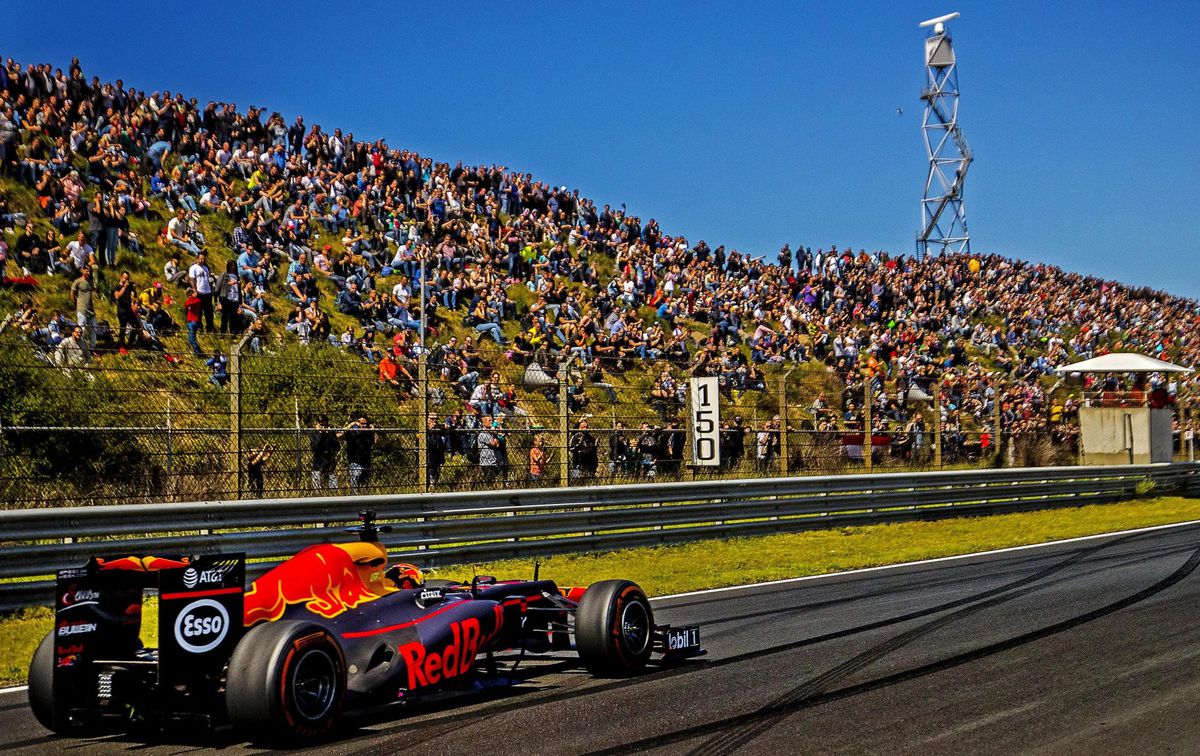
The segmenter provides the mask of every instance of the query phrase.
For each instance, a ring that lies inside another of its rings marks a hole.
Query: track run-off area
[[[523,662],[511,679],[474,692],[415,703],[356,717],[337,739],[312,745],[324,753],[624,753],[632,751],[703,754],[749,753],[1190,752],[1200,736],[1200,623],[1194,621],[1200,598],[1200,523],[1192,522],[889,567],[655,598],[656,621],[700,625],[708,656],[677,667],[652,669],[632,679],[597,680],[562,659]],[[34,721],[20,688],[0,693],[0,749],[23,754],[82,749],[89,753],[190,753],[212,749],[236,753],[255,749],[228,732],[104,737],[80,741],[50,736]]]

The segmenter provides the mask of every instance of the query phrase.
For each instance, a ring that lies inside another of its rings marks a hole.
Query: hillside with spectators
[[[876,385],[877,417],[907,421],[884,385],[927,390],[940,380],[953,412],[982,421],[999,408],[1009,428],[1044,417],[1046,378],[1056,366],[1109,351],[1137,351],[1191,365],[1200,353],[1197,301],[995,255],[915,258],[835,244],[748,253],[663,228],[651,217],[602,204],[503,165],[465,165],[276,113],[86,77],[77,60],[65,70],[8,60],[0,70],[0,260],[5,282],[0,301],[7,328],[24,334],[30,349],[63,368],[143,356],[220,379],[225,354],[242,337],[251,352],[273,352],[289,342],[338,348],[363,360],[363,371],[414,395],[417,358],[428,349],[430,370],[459,388],[468,411],[499,414],[502,403],[479,395],[481,375],[499,363],[536,364],[550,376],[570,356],[596,386],[633,375],[649,400],[678,386],[660,386],[659,365],[671,363],[720,378],[731,398],[766,388],[765,376],[780,366],[804,365],[844,391],[827,411],[813,404],[811,419],[832,429],[854,421],[862,411],[863,381]],[[421,308],[421,264],[425,264],[425,312]],[[429,327],[421,344],[422,313]]]

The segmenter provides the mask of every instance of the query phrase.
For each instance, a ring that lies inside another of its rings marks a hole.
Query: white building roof
[[[1054,369],[1056,373],[1062,374],[1075,373],[1097,373],[1162,372],[1191,373],[1193,369],[1153,358],[1138,353],[1116,352]]]

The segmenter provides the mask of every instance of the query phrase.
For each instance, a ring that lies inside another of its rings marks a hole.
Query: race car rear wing
[[[244,554],[187,557],[140,557],[94,558],[84,567],[62,570],[57,576],[53,689],[57,700],[91,709],[113,698],[111,669],[143,671],[137,679],[152,685],[158,696],[156,703],[169,711],[184,702],[172,700],[181,696],[191,697],[191,708],[195,708],[196,699],[216,694],[224,667],[243,631]],[[159,593],[159,647],[157,656],[143,649],[140,638],[143,598],[147,588]]]

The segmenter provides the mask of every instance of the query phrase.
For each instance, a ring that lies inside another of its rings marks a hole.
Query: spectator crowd
[[[593,385],[607,386],[610,375],[658,362],[647,402],[663,408],[682,401],[681,376],[662,366],[685,365],[696,375],[716,375],[728,395],[764,390],[768,367],[817,361],[837,375],[846,392],[807,409],[814,430],[854,428],[870,400],[875,424],[910,440],[928,433],[907,398],[941,385],[945,428],[981,427],[998,413],[1007,430],[1042,427],[1054,421],[1043,381],[1058,365],[1110,351],[1136,351],[1193,365],[1200,356],[1196,301],[995,255],[917,258],[841,246],[784,248],[761,257],[662,230],[657,222],[503,166],[439,162],[413,151],[257,108],[218,103],[86,77],[76,59],[65,70],[8,60],[0,69],[0,173],[29,186],[37,200],[36,219],[0,203],[4,276],[61,276],[71,280],[70,302],[44,315],[31,303],[13,317],[31,341],[66,365],[84,364],[106,337],[119,349],[164,349],[163,338],[186,331],[189,348],[207,361],[219,386],[227,379],[224,356],[202,350],[201,334],[244,334],[259,352],[284,337],[348,348],[378,367],[381,381],[413,393],[416,357],[429,348],[429,369],[460,392],[480,441],[473,452],[483,467],[502,467],[503,423],[520,405],[481,375],[492,369],[479,347],[490,342],[512,363],[537,366],[549,376],[570,357]],[[642,450],[638,434],[607,451],[609,465],[633,470],[650,458],[671,466],[681,455],[671,427],[657,429],[654,455]],[[117,268],[118,254],[146,255],[150,244],[163,252],[162,276],[140,287]],[[438,453],[453,453],[456,417],[431,420],[440,429]],[[771,428],[742,431],[756,455],[762,433],[763,457],[771,455]],[[572,466],[595,469],[597,449],[571,448]],[[205,234],[205,216],[218,216],[229,233]],[[156,224],[154,239],[139,238],[131,220]]]

